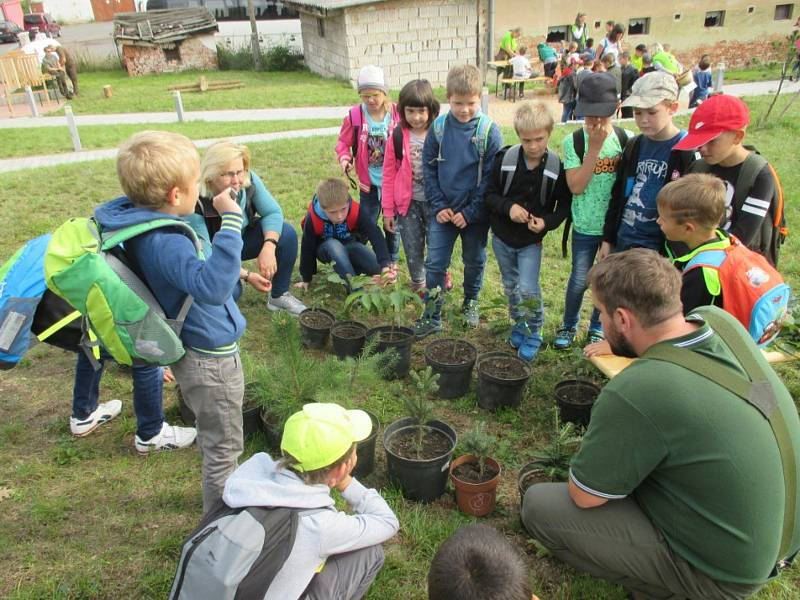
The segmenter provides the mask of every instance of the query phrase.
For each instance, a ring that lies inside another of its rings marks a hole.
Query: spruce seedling
[[[497,438],[486,431],[484,421],[479,421],[463,438],[462,443],[465,453],[474,455],[478,460],[480,478],[484,478],[486,459],[490,457],[495,450],[497,443]]]
[[[429,365],[425,370],[417,371],[411,371],[410,375],[414,392],[403,397],[403,401],[408,415],[416,424],[417,432],[416,447],[417,459],[421,455],[425,424],[433,418],[433,406],[428,397],[438,391],[438,385],[439,373],[434,373]]]
[[[533,459],[542,464],[542,470],[546,477],[552,481],[567,481],[570,461],[581,441],[581,436],[577,434],[574,424],[568,423],[561,425],[556,411],[555,414],[555,434],[547,445],[532,455]]]

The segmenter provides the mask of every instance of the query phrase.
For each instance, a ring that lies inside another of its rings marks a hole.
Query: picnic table
[[[510,63],[508,60],[500,60],[496,61],[488,61],[486,65],[490,68],[495,69],[496,77],[496,97],[499,97],[499,85],[498,85],[501,74],[503,74]]]
[[[516,102],[517,92],[517,83],[539,83],[548,86],[552,80],[552,78],[544,76],[538,76],[537,77],[525,78],[513,77],[499,79],[504,88],[504,99],[507,99],[507,93],[510,88],[512,102]]]

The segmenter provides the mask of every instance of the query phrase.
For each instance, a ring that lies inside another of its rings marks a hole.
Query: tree
[[[254,67],[256,71],[260,71],[262,68],[261,56],[258,32],[255,15],[254,0],[247,0],[247,7],[251,29],[251,48],[254,59]]]

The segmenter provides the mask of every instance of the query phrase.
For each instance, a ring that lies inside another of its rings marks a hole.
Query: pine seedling
[[[413,393],[404,396],[403,401],[409,417],[415,421],[417,429],[416,450],[418,458],[421,454],[425,423],[433,419],[433,406],[428,397],[438,391],[438,385],[439,373],[434,373],[429,365],[424,371],[410,371]]]

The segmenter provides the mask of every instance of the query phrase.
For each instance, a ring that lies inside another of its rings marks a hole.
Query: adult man
[[[800,420],[789,392],[755,348],[742,327],[727,331],[732,324],[722,312],[712,307],[700,309],[716,331],[696,315],[682,316],[680,274],[652,250],[634,249],[607,257],[590,270],[589,281],[607,340],[615,354],[641,358],[606,385],[593,410],[590,425],[571,467],[569,484],[541,484],[530,487],[523,500],[522,517],[527,529],[559,558],[581,570],[627,587],[635,598],[744,598],[756,592],[777,570],[778,562],[797,553],[800,543],[797,491],[783,470],[797,480],[800,461]],[[740,396],[743,387],[754,400],[777,407],[770,420]],[[777,411],[783,418],[786,436],[773,434]],[[686,367],[671,362],[669,355],[690,358]],[[758,383],[751,386],[743,377],[758,370]]]

